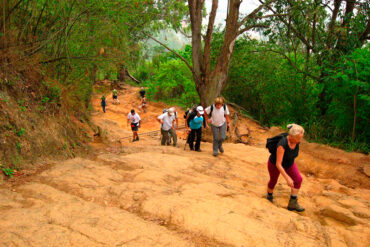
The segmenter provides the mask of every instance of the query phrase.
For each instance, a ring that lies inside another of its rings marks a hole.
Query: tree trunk
[[[200,97],[200,101],[201,105],[205,107],[210,105],[214,102],[215,98],[221,95],[222,90],[227,78],[227,72],[221,72],[219,73],[214,73],[213,75],[209,75],[205,77],[206,82],[205,83],[201,82],[201,83],[196,82],[197,87],[197,91]]]
[[[240,1],[236,0],[230,0],[230,7],[226,22],[224,43],[223,43],[220,54],[217,60],[215,67],[211,70],[210,66],[211,44],[214,20],[216,15],[216,10],[218,5],[218,1],[213,0],[212,10],[209,19],[209,23],[212,27],[209,26],[205,38],[205,43],[204,52],[202,52],[202,37],[201,32],[202,20],[201,11],[203,7],[204,1],[189,0],[189,8],[191,20],[192,34],[192,47],[193,69],[193,76],[196,86],[197,91],[200,97],[201,105],[206,106],[212,104],[215,98],[221,95],[222,90],[226,86],[230,61],[234,46],[235,41],[239,33],[238,29],[240,26],[238,22],[239,14]]]
[[[118,80],[124,82],[126,81],[126,77],[127,75],[125,67],[123,65],[119,65],[118,68]]]

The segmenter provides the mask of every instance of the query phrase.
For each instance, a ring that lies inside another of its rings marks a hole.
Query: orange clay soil
[[[298,201],[307,209],[302,213],[286,211],[290,190],[281,177],[275,190],[275,201],[273,205],[264,198],[268,176],[266,165],[269,154],[264,145],[266,138],[282,131],[278,128],[264,129],[252,120],[240,116],[231,130],[229,140],[224,145],[225,153],[215,158],[212,154],[212,144],[206,141],[201,144],[202,153],[184,150],[185,131],[179,130],[179,147],[160,146],[158,132],[145,134],[159,129],[159,124],[155,119],[167,105],[149,102],[148,113],[139,113],[142,119],[142,126],[139,131],[140,141],[131,143],[131,130],[126,124],[127,115],[132,108],[139,109],[139,88],[125,86],[119,93],[120,105],[113,105],[111,95],[107,99],[106,114],[102,113],[100,105],[100,95],[95,95],[92,102],[95,110],[91,119],[103,130],[104,143],[98,137],[92,144],[96,154],[90,158],[76,158],[46,166],[36,174],[18,183],[3,185],[0,191],[0,246],[135,246],[139,247],[168,246],[288,246],[334,246],[369,246],[370,227],[369,190],[369,157],[363,154],[351,153],[321,145],[303,142],[297,164],[304,178]],[[244,135],[243,140],[250,145],[235,143],[235,127]],[[178,109],[180,125],[184,125],[183,110]],[[204,139],[210,139],[207,132]]]

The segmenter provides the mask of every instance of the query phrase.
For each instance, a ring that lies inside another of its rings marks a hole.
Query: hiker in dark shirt
[[[146,93],[146,91],[144,89],[144,87],[141,87],[141,90],[139,92],[142,99],[145,95]]]
[[[106,100],[104,94],[101,98],[101,104],[104,114],[106,111],[105,110],[106,104]]]
[[[299,144],[304,134],[304,130],[301,126],[294,124],[288,125],[289,130],[289,134],[286,136],[282,136],[280,140],[277,143],[276,148],[276,152],[271,153],[268,162],[268,169],[270,177],[267,188],[267,199],[273,203],[273,191],[276,184],[281,173],[287,182],[288,186],[291,187],[291,195],[290,200],[288,206],[288,210],[295,210],[302,213],[305,209],[298,204],[297,197],[302,182],[302,178],[298,169],[295,163],[295,159],[298,155],[299,151]]]

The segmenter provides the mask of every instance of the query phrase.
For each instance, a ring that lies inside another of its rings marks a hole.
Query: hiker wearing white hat
[[[198,106],[196,109],[196,113],[190,114],[188,120],[187,118],[188,124],[190,128],[190,132],[188,140],[190,150],[194,150],[200,152],[201,152],[200,146],[202,133],[202,123],[204,123],[204,119],[203,114],[204,114],[204,110],[202,106]],[[194,148],[194,143],[195,137],[196,135],[196,141],[195,146]]]
[[[168,139],[169,138],[173,138],[173,146],[177,146],[177,137],[176,133],[174,129],[175,115],[173,109],[169,108],[168,111],[159,116],[157,119],[158,122],[161,123],[161,135],[162,133],[161,145],[164,145],[169,142]]]

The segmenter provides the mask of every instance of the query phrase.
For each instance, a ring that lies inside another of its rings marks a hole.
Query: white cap
[[[204,114],[204,110],[202,106],[198,106],[196,109],[198,113],[199,112],[200,114]]]
[[[168,114],[172,116],[174,115],[174,113],[173,109],[169,108],[171,109],[168,109]]]

